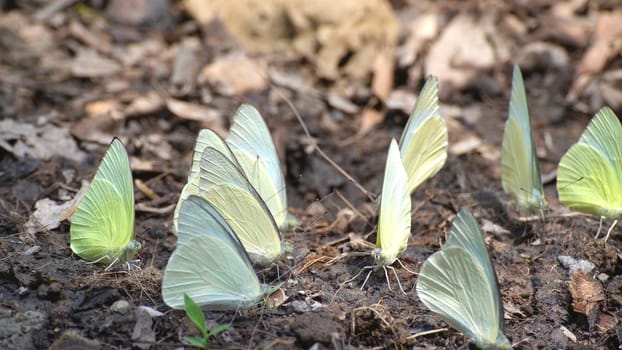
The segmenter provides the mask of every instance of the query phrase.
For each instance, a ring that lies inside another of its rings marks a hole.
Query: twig
[[[371,226],[367,219],[368,218],[361,213],[361,212],[356,209],[354,205],[337,190],[336,189],[335,193],[341,200],[345,202],[348,207],[356,214],[360,217],[364,219],[367,224]]]
[[[176,203],[166,206],[167,207],[157,208],[151,207],[142,203],[137,203],[135,207],[136,212],[137,211],[144,212],[156,214],[165,214],[169,213],[173,211],[176,205]]]
[[[414,334],[408,337],[407,336],[407,340],[413,340],[419,337],[423,336],[430,335],[442,332],[448,331],[450,329],[446,327],[444,328],[434,329],[432,330],[421,332]]]
[[[35,13],[34,17],[38,20],[46,20],[59,11],[65,8],[73,5],[78,0],[57,0],[48,4],[44,7]]]
[[[350,182],[352,183],[364,194],[373,202],[375,200],[375,196],[367,190],[349,174],[335,162],[315,143],[312,146],[314,151],[315,151],[328,163]],[[311,135],[305,123],[290,99],[280,92],[279,89],[274,89],[281,97],[287,103],[294,113],[306,136],[310,139],[314,139]]]

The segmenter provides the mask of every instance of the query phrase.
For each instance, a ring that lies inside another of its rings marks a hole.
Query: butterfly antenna
[[[605,238],[605,244],[609,238],[612,231],[617,224],[618,223],[618,219],[615,219],[613,223],[609,229]]]

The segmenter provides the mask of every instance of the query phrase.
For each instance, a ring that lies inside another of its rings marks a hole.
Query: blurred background
[[[344,249],[329,245],[320,250],[314,244],[372,231],[374,207],[365,194],[313,150],[316,145],[372,194],[380,191],[386,153],[391,139],[399,137],[426,76],[435,74],[439,78],[441,111],[449,127],[450,153],[446,167],[414,194],[414,264],[433,252],[458,205],[469,201],[460,196],[501,190],[501,140],[507,113],[513,63],[519,65],[523,72],[536,144],[549,204],[558,209],[554,183],[558,159],[578,138],[593,114],[605,104],[622,112],[622,9],[618,0],[516,0],[510,1],[336,0],[141,0],[0,0],[0,263],[0,277],[6,277],[8,296],[21,286],[39,290],[37,295],[5,302],[15,311],[24,302],[77,300],[76,295],[93,297],[92,291],[81,291],[85,281],[68,282],[65,275],[76,268],[45,270],[33,258],[68,262],[68,224],[60,220],[80,188],[85,188],[113,135],[121,137],[129,152],[136,187],[137,237],[150,243],[143,245],[143,261],[153,261],[152,277],[142,284],[102,286],[112,297],[88,307],[109,305],[123,290],[142,302],[159,303],[159,274],[176,242],[169,233],[174,207],[187,176],[196,135],[201,128],[212,128],[225,137],[232,115],[241,103],[252,103],[263,113],[283,162],[292,214],[310,219],[290,239],[306,249],[299,258],[312,251],[334,258]],[[496,246],[497,255],[509,249],[498,272],[515,310],[508,335],[515,341],[531,337],[525,348],[566,344],[571,337],[559,329],[570,318],[567,294],[555,294],[563,287],[557,276],[546,275],[546,281],[556,281],[544,296],[533,292],[530,274],[533,254],[529,245],[509,246]],[[410,333],[431,328],[414,314],[424,313],[421,304],[413,304],[416,311],[375,309],[364,333],[348,332],[350,313],[331,312],[353,343],[364,347],[413,344]],[[118,347],[137,343],[120,327],[102,330],[82,321],[63,322],[61,316],[31,341],[47,348],[59,335],[54,331],[78,326],[94,338],[113,336],[108,341]],[[582,343],[607,347],[619,343],[620,326],[605,314],[570,328]],[[619,244],[613,239],[613,248],[591,247],[606,254],[596,259],[613,274]],[[176,323],[156,320],[158,336],[174,337]],[[562,234],[555,244],[556,253],[564,247],[576,253],[592,246],[567,248],[569,240]],[[53,312],[75,315],[81,306],[52,307]],[[441,335],[426,345],[443,347],[456,342],[455,332],[446,345]],[[394,322],[401,311],[408,324],[380,322],[373,314]],[[49,286],[59,282],[77,294],[64,294]],[[21,254],[36,245],[43,255],[27,258]],[[493,211],[489,218],[512,226],[504,215]],[[582,223],[576,222],[550,230],[563,233]],[[246,347],[247,331],[231,342]],[[555,311],[541,315],[554,294]],[[316,329],[309,342],[332,343],[320,339]],[[311,135],[306,135],[295,113],[300,115]],[[305,318],[299,329],[319,323]],[[619,294],[621,282],[612,287],[610,295]],[[584,235],[590,236],[595,224],[590,221]],[[311,346],[294,331],[297,343]],[[99,321],[112,316],[98,314],[92,318]],[[351,308],[361,296],[354,296],[347,305]],[[617,299],[608,301],[610,308],[619,306]],[[353,248],[360,236],[350,236]],[[276,330],[281,320],[270,324]],[[552,325],[542,332],[542,323]],[[541,344],[532,338],[538,332]]]

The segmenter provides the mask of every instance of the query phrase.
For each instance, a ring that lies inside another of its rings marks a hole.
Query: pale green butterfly
[[[226,140],[247,178],[259,194],[266,204],[279,228],[289,228],[296,225],[296,218],[288,214],[287,198],[284,178],[277,152],[269,131],[261,115],[255,107],[247,104],[242,104],[234,115],[229,135]]]
[[[80,201],[72,218],[70,230],[71,241],[70,246],[73,252],[84,259],[93,262],[102,262],[111,266],[117,263],[129,263],[141,246],[139,242],[134,240],[134,196],[131,171],[127,153],[120,139],[114,138],[102,160],[100,165],[86,193]]]
[[[443,248],[427,259],[420,270],[416,288],[420,300],[431,310],[436,313],[447,323],[467,336],[481,349],[511,349],[511,344],[504,334],[504,324],[502,300],[499,292],[497,278],[477,223],[468,210],[464,209],[458,213]]]
[[[438,98],[438,81],[436,77],[430,76],[426,80],[404,130],[399,142],[401,157],[408,176],[408,188],[410,194],[425,181],[436,174],[442,168],[446,161],[448,145],[448,134],[446,125],[440,113]]]
[[[376,246],[372,254],[374,261],[374,266],[365,266],[361,272],[366,269],[372,270],[368,274],[361,288],[363,288],[372,271],[382,268],[389,284],[387,269],[392,269],[395,274],[399,287],[403,292],[403,289],[395,271],[391,265],[397,260],[398,255],[406,249],[411,227],[411,200],[408,188],[408,177],[401,160],[397,142],[393,139],[389,148],[385,169],[382,191]],[[359,273],[350,280],[355,279],[360,273]]]
[[[615,220],[608,232],[606,238],[607,239],[620,218],[622,218],[622,126],[618,118],[610,108],[604,106],[589,123],[577,144],[573,145],[560,160],[557,175],[557,188],[561,202],[573,210],[598,216],[605,218]]]
[[[184,309],[184,294],[188,295],[201,307],[208,310],[234,310],[250,308],[262,302],[265,297],[277,289],[259,282],[247,253],[235,233],[211,203],[200,197],[191,194],[181,205],[179,213],[179,238],[176,249],[171,256],[165,269],[162,284],[162,296],[165,303],[175,309]]]
[[[176,206],[173,219],[173,233],[177,236],[178,216],[181,205],[187,197],[193,194],[200,195],[199,186],[199,176],[201,159],[204,149],[209,146],[217,149],[233,161],[237,163],[236,159],[224,140],[213,131],[209,129],[202,129],[199,133],[196,142],[193,154],[193,158],[190,171],[189,171],[187,183],[183,188]],[[241,168],[241,167],[238,163],[238,167]]]
[[[524,82],[519,68],[516,64],[513,71],[512,89],[509,107],[509,116],[506,122],[502,146],[502,184],[504,191],[514,198],[522,209],[526,210],[531,214],[546,207],[547,204],[544,195],[533,136],[529,117]]]
[[[265,266],[275,262],[283,255],[290,250],[290,246],[284,242],[282,235],[265,203],[246,177],[243,171],[238,167],[237,163],[218,149],[208,146],[203,151],[200,164],[198,190],[201,196],[210,202],[224,218],[238,236],[253,262],[259,265]]]
[[[244,173],[249,181],[266,204],[279,228],[287,229],[296,225],[296,219],[287,212],[287,200],[284,179],[276,149],[273,143],[268,129],[260,113],[252,106],[243,103],[234,116],[229,135],[225,141],[212,131],[208,129],[201,130],[196,141],[191,169],[189,173],[187,185],[183,189],[175,211],[173,223],[173,233],[176,234],[177,216],[181,202],[191,194],[198,194],[198,174],[200,170],[200,160],[204,149],[208,146],[214,147],[231,159]]]

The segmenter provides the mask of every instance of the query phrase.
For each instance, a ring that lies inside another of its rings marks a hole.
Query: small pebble
[[[110,308],[111,311],[116,312],[121,314],[125,314],[128,312],[130,305],[128,301],[122,299],[113,303]]]

